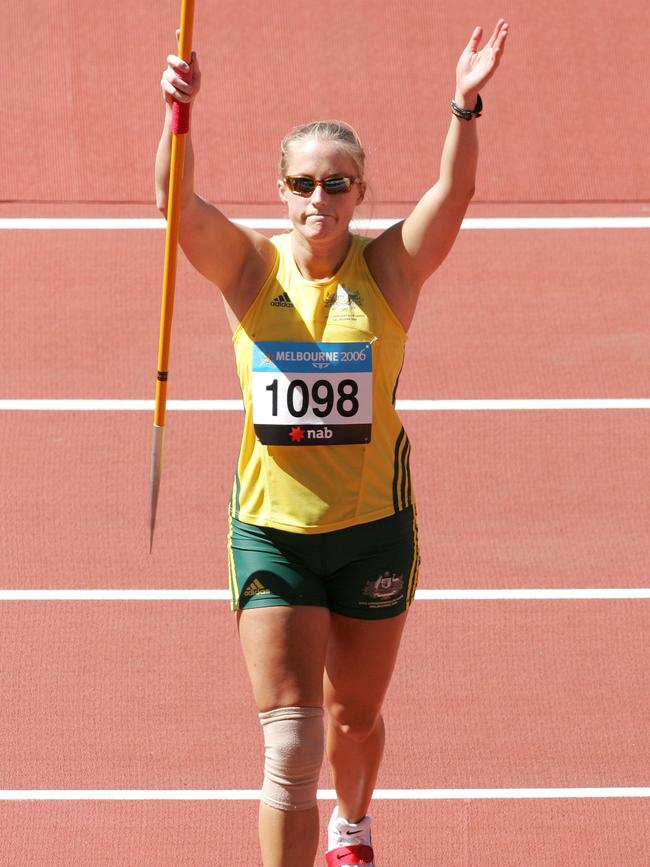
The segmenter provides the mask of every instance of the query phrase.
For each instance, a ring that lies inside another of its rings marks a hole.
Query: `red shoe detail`
[[[345,867],[345,865],[356,865],[371,864],[374,856],[373,850],[370,846],[362,845],[354,845],[347,847],[340,847],[330,851],[325,854],[327,867]]]

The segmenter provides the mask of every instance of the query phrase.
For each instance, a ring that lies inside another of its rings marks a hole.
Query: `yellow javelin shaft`
[[[162,460],[166,407],[168,371],[176,276],[180,211],[183,173],[184,169],[186,136],[189,126],[189,105],[175,103],[173,107],[171,159],[168,198],[160,330],[151,465],[150,530],[150,552],[152,548],[162,470]],[[178,54],[185,62],[190,63],[193,28],[194,0],[182,0]]]

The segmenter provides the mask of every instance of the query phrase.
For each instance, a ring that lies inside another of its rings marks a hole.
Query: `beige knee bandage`
[[[265,753],[264,780],[262,790],[262,801],[273,807],[284,811],[305,810],[315,806],[318,781],[324,752],[323,709],[312,707],[285,707],[258,714],[264,735]]]

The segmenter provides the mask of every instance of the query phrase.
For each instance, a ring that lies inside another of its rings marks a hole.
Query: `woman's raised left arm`
[[[508,23],[499,19],[489,41],[479,50],[482,33],[481,27],[476,27],[457,64],[453,114],[443,148],[438,181],[424,195],[404,222],[390,228],[371,245],[373,249],[368,258],[373,272],[371,258],[381,261],[390,256],[392,273],[399,274],[401,287],[418,292],[424,282],[444,260],[453,244],[474,191],[478,153],[477,121],[473,113],[463,117],[462,112],[473,112],[477,108],[479,93],[498,68],[508,33]]]

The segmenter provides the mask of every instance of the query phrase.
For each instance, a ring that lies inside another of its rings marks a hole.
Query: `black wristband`
[[[453,99],[451,103],[451,108],[452,112],[455,116],[468,121],[481,116],[483,105],[480,94],[477,94],[477,99],[476,104],[473,110],[465,109],[461,108]]]

